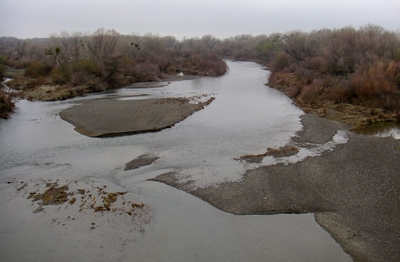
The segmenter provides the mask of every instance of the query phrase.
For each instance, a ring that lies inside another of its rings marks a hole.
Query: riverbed
[[[256,63],[228,61],[229,72],[221,77],[172,82],[168,86],[152,88],[129,87],[59,102],[31,102],[24,100],[17,102],[15,112],[10,120],[0,120],[0,221],[0,257],[2,261],[40,261],[47,260],[72,261],[212,261],[352,261],[334,239],[315,222],[313,213],[297,215],[250,215],[238,216],[223,212],[194,196],[161,183],[147,180],[169,172],[177,174],[192,187],[205,187],[231,181],[240,181],[246,170],[255,166],[234,159],[247,154],[262,154],[269,148],[278,148],[287,144],[301,127],[300,116],[304,113],[292,104],[291,100],[279,92],[266,86],[269,73]],[[102,99],[115,100],[178,97],[203,97],[216,97],[211,104],[172,127],[158,132],[111,138],[90,138],[77,133],[72,125],[62,120],[58,114],[64,109],[89,101]],[[100,188],[106,188],[111,192],[123,192],[126,201],[147,207],[134,217],[120,213],[105,212],[101,213],[67,204],[46,206],[43,211],[37,213],[37,203],[27,199],[32,191],[38,192],[46,187],[46,182],[69,186],[70,191],[81,189],[96,191]],[[125,164],[143,154],[149,154],[159,157],[153,164],[133,170],[124,171]]]

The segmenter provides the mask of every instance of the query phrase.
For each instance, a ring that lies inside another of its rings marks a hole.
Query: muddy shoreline
[[[333,237],[355,261],[396,261],[400,255],[400,241],[398,237],[400,233],[400,177],[398,173],[400,169],[400,141],[392,138],[380,138],[355,134],[349,131],[350,126],[320,118],[314,115],[307,114],[302,116],[303,129],[291,141],[297,145],[302,146],[312,143],[324,143],[330,141],[338,130],[346,130],[350,140],[345,144],[338,144],[333,151],[327,151],[316,157],[308,157],[303,161],[294,164],[284,165],[265,166],[247,171],[242,181],[238,182],[222,183],[216,186],[204,188],[194,188],[189,182],[181,183],[172,171],[152,179],[167,184],[196,196],[221,210],[238,215],[258,214],[307,213],[314,213],[317,222],[330,233]]]

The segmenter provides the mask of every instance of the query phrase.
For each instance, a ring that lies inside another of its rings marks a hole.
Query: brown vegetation
[[[12,113],[14,105],[14,104],[11,98],[7,93],[3,91],[2,86],[0,86],[0,118],[8,118],[10,113]],[[4,79],[5,72],[7,68],[8,63],[7,59],[4,56],[0,55],[0,81],[1,83]]]
[[[11,99],[4,91],[0,89],[0,118],[4,118],[5,119],[9,117],[10,113],[14,112],[13,111],[14,104]]]
[[[66,181],[62,186],[57,178],[54,182],[50,179],[46,180],[42,178],[40,180],[27,182],[14,180],[8,181],[7,184],[13,186],[18,193],[23,195],[23,197],[29,199],[37,204],[32,204],[33,213],[38,213],[40,212],[47,213],[47,216],[53,216],[51,224],[64,226],[69,223],[82,219],[82,221],[91,217],[96,217],[95,213],[100,213],[100,216],[106,215],[108,223],[118,217],[118,223],[122,222],[121,218],[126,217],[125,221],[129,227],[141,233],[145,231],[145,225],[150,223],[151,219],[148,207],[145,203],[135,202],[131,197],[128,192],[120,191],[109,192],[107,185],[102,185],[94,182]],[[92,222],[89,229],[95,229],[101,226],[101,223]],[[62,210],[68,210],[69,216],[62,218]]]
[[[49,100],[64,99],[79,95],[138,82],[157,81],[179,73],[203,76],[220,76],[228,70],[223,58],[255,61],[264,65],[271,71],[269,85],[283,91],[306,111],[333,118],[352,115],[352,119],[362,119],[349,124],[364,125],[372,122],[400,119],[400,35],[375,25],[366,25],[358,29],[347,27],[339,29],[325,29],[309,32],[295,31],[254,36],[245,34],[221,40],[211,35],[179,41],[171,36],[162,37],[150,34],[142,36],[132,35],[121,35],[114,30],[99,29],[92,34],[73,33],[63,32],[46,39],[19,40],[15,38],[0,38],[0,53],[11,67],[25,68],[25,77],[23,81],[14,80],[14,85],[27,89],[45,85],[54,86],[45,92],[24,94],[29,99]]]
[[[294,33],[286,36],[287,41],[283,48],[285,57],[276,57],[271,62],[271,69],[273,73],[269,84],[285,89],[286,93],[293,98],[303,107],[324,108],[326,101],[344,105],[349,104],[360,106],[370,109],[372,117],[377,109],[382,109],[387,116],[383,120],[398,118],[400,106],[400,58],[395,54],[400,48],[400,39],[394,34],[386,31],[380,27],[368,25],[357,30],[350,28],[344,28],[339,30],[314,32],[307,34]],[[284,66],[279,66],[284,58],[287,62]]]
[[[130,35],[121,35],[116,31],[101,28],[91,34],[61,32],[59,35],[55,34],[46,39],[37,39],[23,40],[1,37],[0,42],[0,54],[4,56],[12,68],[25,68],[25,73],[22,79],[15,79],[9,83],[13,88],[24,90],[20,95],[31,100],[55,100],[64,99],[91,92],[101,91],[110,88],[114,88],[138,82],[150,82],[168,78],[168,74],[175,75],[179,73],[202,76],[218,76],[224,74],[227,70],[226,63],[211,49],[203,45],[202,39],[191,39],[180,41],[171,36],[162,37],[150,34],[142,36]],[[44,91],[37,88],[43,86],[51,87]]]

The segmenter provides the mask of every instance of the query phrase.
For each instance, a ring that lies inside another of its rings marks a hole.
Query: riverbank
[[[303,130],[297,133],[297,137],[292,138],[292,143],[301,147],[311,144],[321,144],[331,141],[338,130],[346,130],[350,140],[344,144],[338,144],[333,151],[327,151],[316,157],[308,157],[303,161],[294,164],[266,166],[249,170],[245,173],[242,181],[238,182],[222,183],[218,185],[204,188],[193,188],[187,181],[181,183],[175,173],[167,173],[159,176],[152,180],[165,183],[194,195],[216,207],[227,212],[240,215],[248,214],[315,213],[316,221],[331,234],[334,239],[353,257],[354,261],[396,261],[400,254],[400,241],[398,237],[400,233],[400,204],[399,200],[400,192],[400,178],[398,174],[400,167],[399,159],[400,155],[400,141],[392,138],[380,138],[355,134],[349,131],[349,127],[337,122],[333,122],[310,114],[302,115]]]
[[[312,99],[301,93],[301,88],[302,84],[300,79],[294,74],[288,73],[277,73],[271,75],[267,84],[265,84],[280,91],[293,100],[293,102],[305,112],[310,114],[314,114],[321,117],[351,125],[354,128],[366,127],[367,125],[379,122],[399,121],[399,113],[395,111],[389,111],[367,105],[369,101],[365,101],[365,105],[344,103],[336,102],[329,98],[329,95],[323,94],[327,91],[321,87],[318,94],[313,94]]]
[[[69,85],[61,85],[49,83],[41,83],[36,79],[21,76],[17,76],[16,78],[8,82],[7,84],[10,88],[20,91],[14,95],[20,98],[32,101],[53,101],[64,100],[87,94],[98,92],[104,90],[94,88],[89,84],[73,86]],[[140,82],[126,86],[132,88],[150,88],[167,86],[169,82],[174,81],[192,80],[200,77],[199,76],[189,75],[167,75],[166,78],[159,81],[149,82]]]

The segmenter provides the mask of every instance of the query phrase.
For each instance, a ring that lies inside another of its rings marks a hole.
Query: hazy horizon
[[[284,33],[293,30],[310,31],[325,28],[333,29],[349,26],[356,28],[368,24],[379,25],[390,31],[396,31],[400,29],[400,17],[397,13],[400,9],[400,1],[396,0],[337,1],[333,2],[325,0],[298,1],[292,0],[271,1],[251,0],[247,1],[229,0],[216,1],[204,0],[193,0],[184,2],[175,0],[143,1],[139,2],[123,0],[115,1],[74,0],[61,2],[48,0],[31,1],[23,0],[3,0],[0,4],[0,36],[10,36],[22,39],[35,38],[45,38],[54,33],[58,34],[63,31],[72,32],[92,33],[99,28],[114,29],[122,34],[131,34],[142,35],[150,33],[162,36],[170,35],[179,39],[212,35],[220,39],[243,34],[257,35],[278,32]]]

